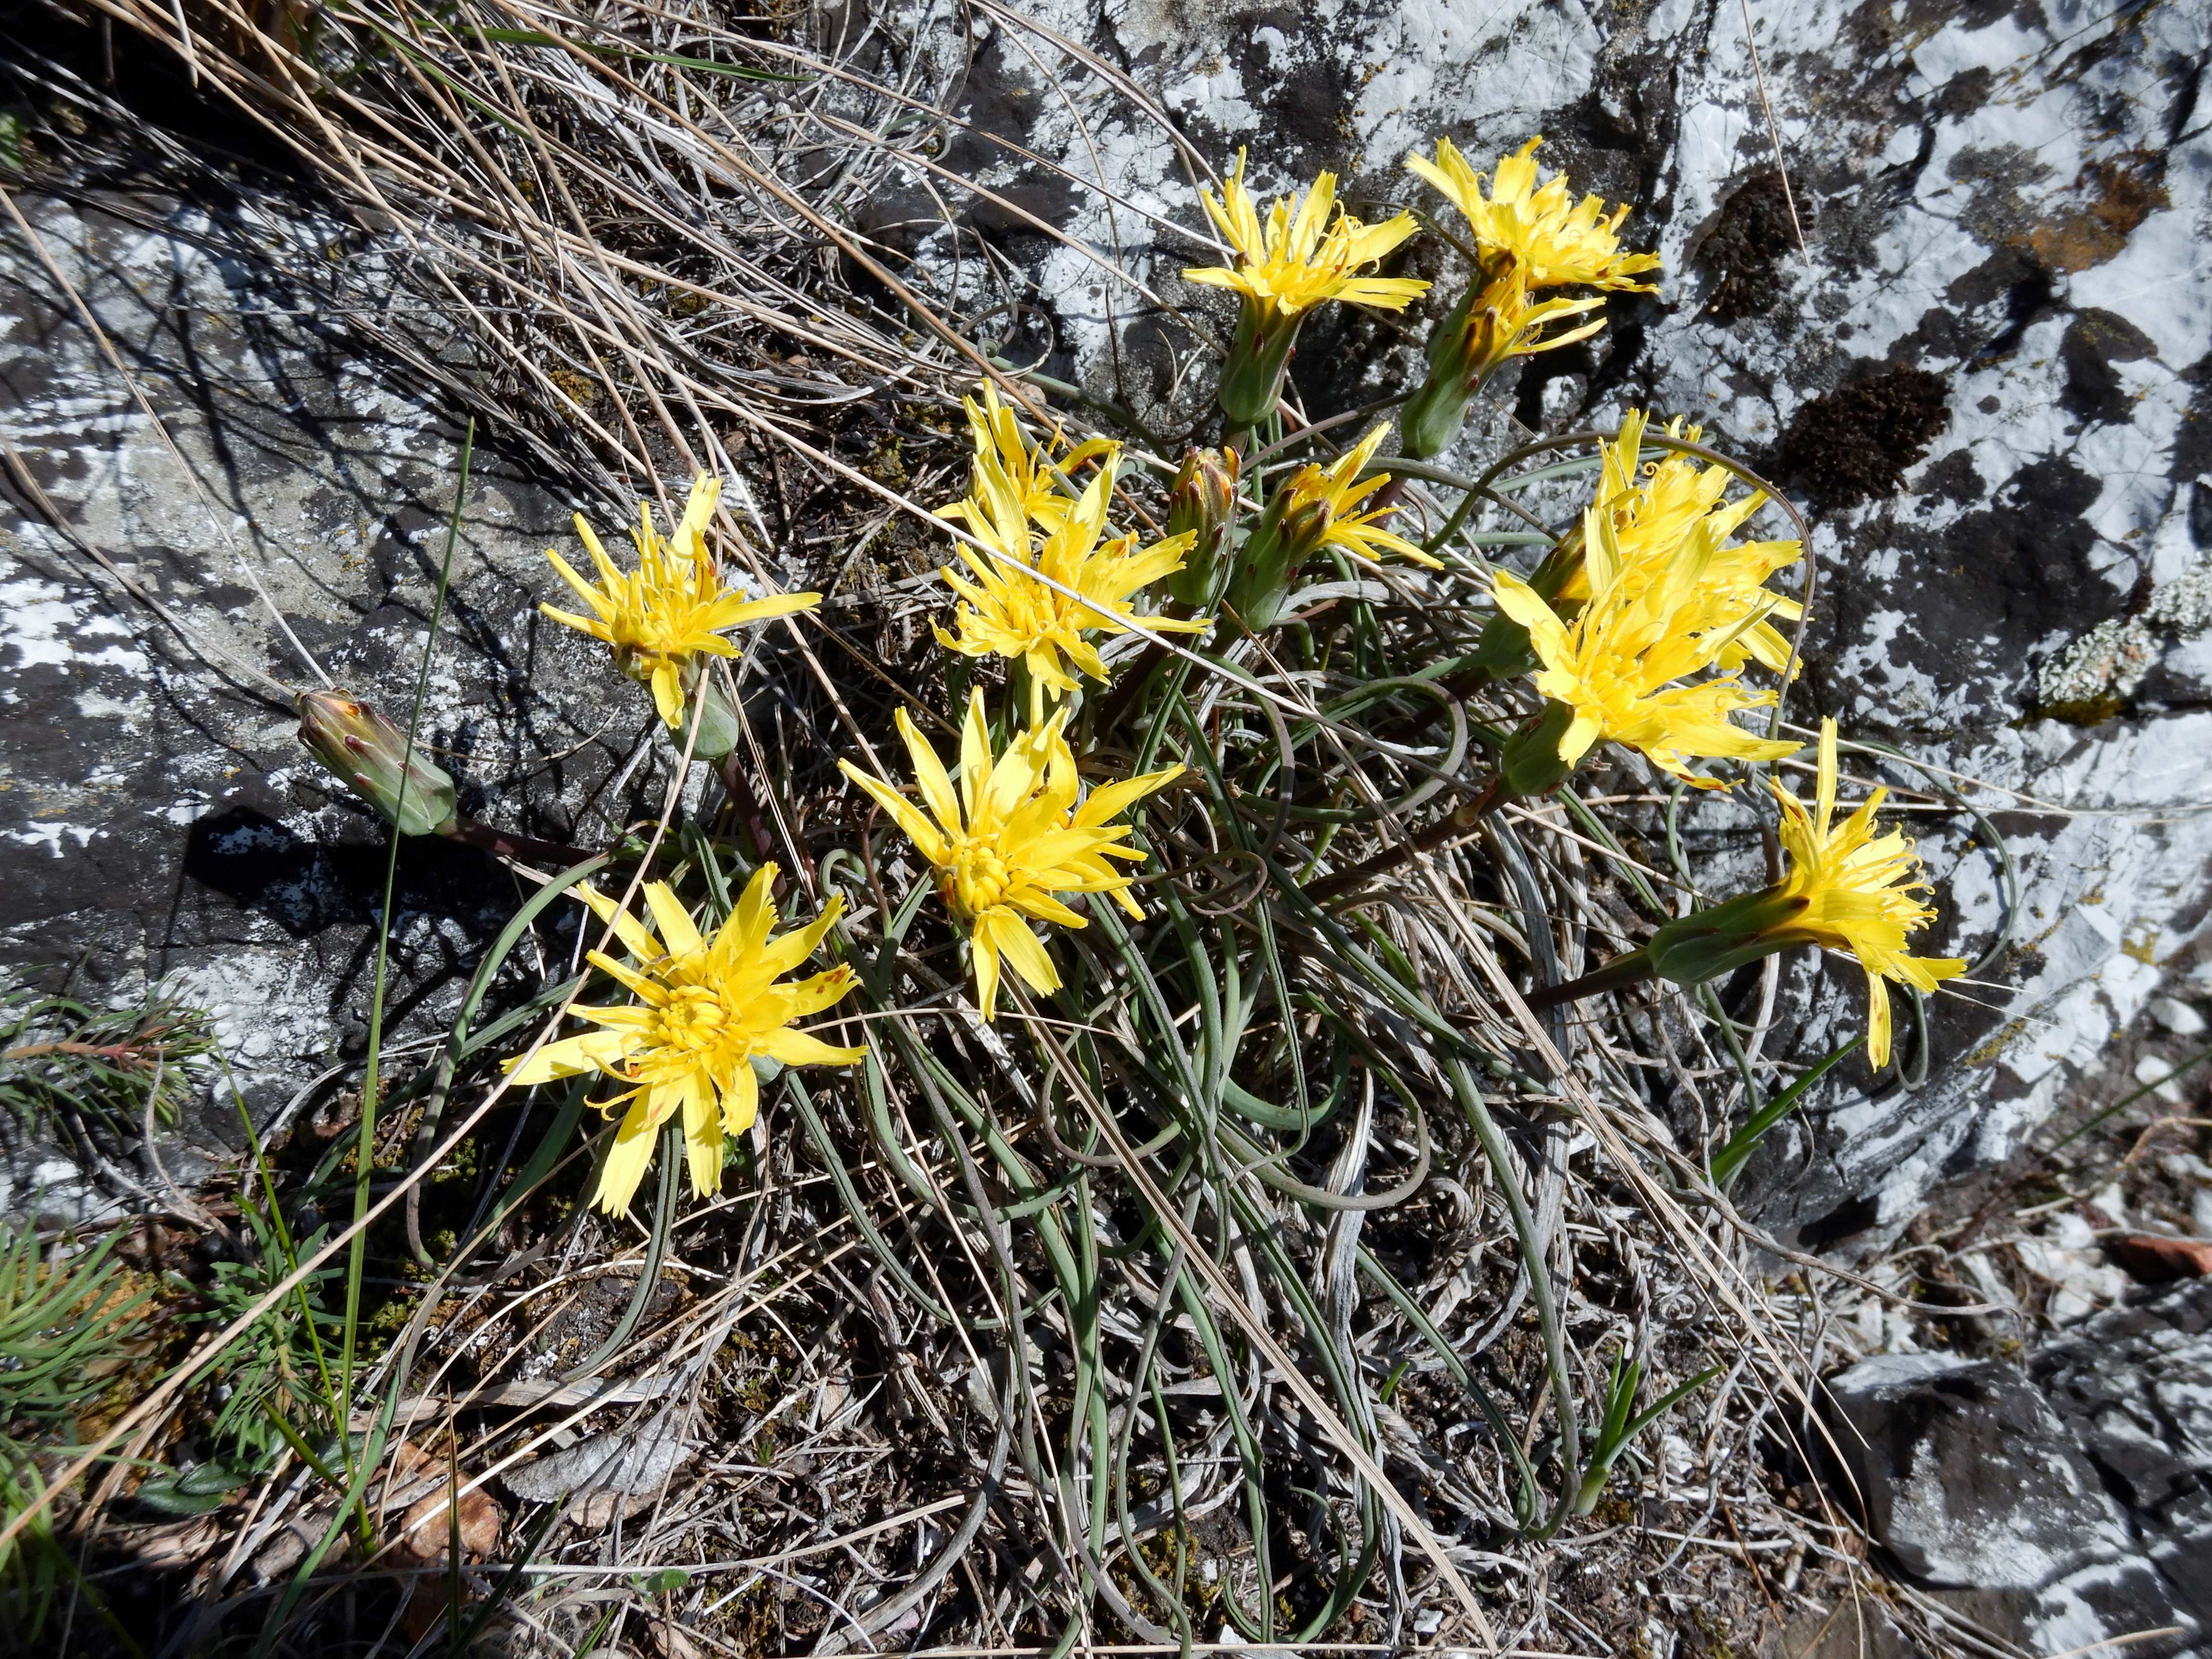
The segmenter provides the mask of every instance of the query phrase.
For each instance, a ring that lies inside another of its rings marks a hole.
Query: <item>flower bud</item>
[[[1574,321],[1602,307],[1602,296],[1530,302],[1527,283],[1511,255],[1498,255],[1483,264],[1480,285],[1472,287],[1432,331],[1426,348],[1430,374],[1406,407],[1401,423],[1402,449],[1412,459],[1431,459],[1446,449],[1459,434],[1468,406],[1491,375],[1510,358],[1560,348],[1589,337],[1603,327],[1603,321]],[[1569,325],[1557,331],[1546,333],[1554,323]]]
[[[446,834],[455,827],[455,785],[450,775],[418,752],[410,757],[407,736],[372,707],[339,690],[307,691],[298,697],[301,741],[326,769],[374,808],[404,836]]]
[[[1170,490],[1166,528],[1170,536],[1188,532],[1194,537],[1182,568],[1167,578],[1164,586],[1171,598],[1195,611],[1212,601],[1218,574],[1236,519],[1241,459],[1234,447],[1219,451],[1189,448],[1187,452]]]
[[[1321,546],[1334,519],[1328,493],[1299,487],[1310,475],[1318,479],[1322,470],[1310,465],[1279,487],[1241,554],[1227,598],[1228,605],[1255,632],[1274,625],[1304,561]]]
[[[1817,941],[1792,926],[1808,907],[1808,899],[1775,887],[1748,893],[1661,926],[1644,948],[1659,977],[1686,987],[1693,987],[1797,944]]]
[[[698,735],[695,744],[691,738],[696,678],[686,684],[682,724],[671,736],[680,752],[688,743],[694,759],[719,763],[737,747],[742,738],[742,720],[719,683],[709,676],[703,698],[697,703]]]
[[[1560,748],[1576,714],[1571,705],[1552,698],[1537,718],[1514,732],[1504,747],[1499,763],[1500,787],[1510,798],[1524,798],[1547,793],[1564,783],[1575,769],[1575,763],[1564,758]]]
[[[1301,318],[1296,313],[1287,315],[1247,295],[1241,303],[1238,324],[1217,396],[1232,433],[1254,428],[1274,413],[1279,398],[1281,382]]]
[[[1443,453],[1458,436],[1468,406],[1487,377],[1510,356],[1527,322],[1526,288],[1513,257],[1504,254],[1485,270],[1486,281],[1470,288],[1431,331],[1426,348],[1430,373],[1407,406],[1401,422],[1401,447],[1408,457],[1425,460]]]

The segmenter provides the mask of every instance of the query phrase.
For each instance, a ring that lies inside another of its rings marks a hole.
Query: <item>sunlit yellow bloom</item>
[[[1914,845],[1896,830],[1877,835],[1874,815],[1887,793],[1879,786],[1841,825],[1835,823],[1838,768],[1836,722],[1832,718],[1822,721],[1814,808],[1811,811],[1779,781],[1769,781],[1783,814],[1778,832],[1790,866],[1777,890],[1783,897],[1803,901],[1805,908],[1774,935],[1849,953],[1866,969],[1869,988],[1869,1057],[1877,1069],[1887,1064],[1892,1047],[1892,1019],[1887,981],[1895,980],[1926,993],[1966,970],[1963,959],[1914,957],[1905,952],[1907,936],[1935,919]]]
[[[647,1166],[659,1127],[680,1110],[694,1194],[719,1192],[725,1137],[743,1133],[754,1123],[759,1105],[755,1058],[794,1066],[851,1063],[865,1056],[865,1048],[835,1048],[792,1025],[843,998],[856,979],[844,964],[787,985],[775,982],[805,963],[842,912],[842,899],[833,897],[814,923],[778,937],[770,890],[777,867],[769,863],[757,871],[731,915],[709,940],[665,883],[647,883],[642,891],[652,929],[592,888],[580,891],[601,921],[611,924],[630,960],[626,963],[594,950],[588,959],[633,993],[629,1006],[574,1009],[602,1029],[546,1045],[525,1061],[507,1063],[510,1081],[521,1086],[597,1073],[629,1087],[600,1106],[606,1112],[629,1103],[604,1169],[594,1200],[611,1215],[626,1210]]]
[[[1386,552],[1431,568],[1443,568],[1443,562],[1387,527],[1384,522],[1395,510],[1394,506],[1358,513],[1358,505],[1389,483],[1387,471],[1362,477],[1388,433],[1388,423],[1376,425],[1358,444],[1328,467],[1309,462],[1284,487],[1287,494],[1283,516],[1285,525],[1295,525],[1303,508],[1316,524],[1325,524],[1318,545],[1334,545],[1377,562]]]
[[[1103,681],[1107,667],[1086,635],[1095,631],[1204,631],[1206,620],[1139,617],[1132,601],[1141,588],[1180,569],[1194,538],[1186,532],[1140,550],[1133,532],[1103,540],[1115,477],[1110,457],[1057,524],[1033,539],[1029,520],[1008,495],[969,518],[979,547],[963,541],[956,550],[969,574],[947,568],[939,574],[963,599],[956,612],[957,635],[937,628],[939,643],[966,655],[1002,655],[1024,663],[1030,678],[1032,725],[1040,720],[1045,692],[1064,695],[1079,685],[1071,669]]]
[[[1074,507],[1073,482],[1077,470],[1087,462],[1118,455],[1119,445],[1095,438],[1067,448],[1057,430],[1042,443],[1031,445],[1015,412],[1001,400],[995,384],[984,383],[981,405],[974,398],[963,398],[975,450],[969,498],[939,510],[941,517],[966,523],[976,532],[1010,518],[1023,518],[1046,530],[1058,526]]]
[[[1181,774],[1180,765],[1101,786],[1079,800],[1076,762],[1062,732],[1066,709],[1013,738],[1003,755],[994,757],[980,690],[972,694],[962,732],[958,787],[902,708],[897,717],[926,811],[908,801],[892,785],[841,759],[840,768],[888,812],[936,871],[939,891],[957,921],[969,929],[978,1006],[986,1020],[994,1018],[1002,962],[1040,994],[1057,989],[1060,981],[1031,921],[1080,928],[1087,921],[1055,896],[1065,893],[1109,893],[1132,918],[1143,915],[1128,891],[1133,881],[1109,860],[1141,860],[1145,854],[1124,842],[1131,826],[1109,821]]]
[[[1438,139],[1435,161],[1409,154],[1406,167],[1445,195],[1464,215],[1486,261],[1497,255],[1511,255],[1529,289],[1576,283],[1613,290],[1652,291],[1653,285],[1632,280],[1661,264],[1657,255],[1626,253],[1620,250],[1618,232],[1630,209],[1620,205],[1608,215],[1601,198],[1590,195],[1574,202],[1563,174],[1538,188],[1534,153],[1542,140],[1532,137],[1517,153],[1499,159],[1491,190],[1486,196],[1480,175],[1448,139]]]
[[[1728,538],[1767,501],[1763,491],[1727,501],[1730,474],[1723,467],[1701,464],[1694,457],[1668,450],[1654,464],[1641,460],[1648,416],[1632,409],[1623,420],[1618,439],[1601,445],[1604,469],[1596,495],[1598,508],[1610,521],[1614,544],[1596,546],[1557,588],[1556,599],[1564,604],[1586,600],[1593,587],[1616,579],[1607,566],[1617,546],[1618,578],[1633,595],[1661,584],[1676,560],[1691,560],[1703,572],[1697,594],[1704,609],[1699,626],[1731,630],[1747,622],[1717,659],[1723,670],[1735,671],[1748,658],[1778,673],[1789,665],[1790,641],[1766,618],[1796,619],[1802,614],[1799,602],[1767,591],[1765,580],[1802,557],[1802,547],[1795,539],[1729,544]],[[1698,442],[1702,432],[1677,416],[1665,428],[1668,435]]]
[[[610,644],[618,668],[650,686],[658,712],[671,727],[682,725],[686,693],[698,658],[737,655],[737,648],[722,633],[738,625],[812,608],[820,601],[817,592],[783,593],[752,600],[724,586],[704,536],[719,497],[720,481],[702,473],[692,486],[684,516],[671,537],[664,539],[654,526],[650,504],[641,504],[639,523],[629,531],[641,562],[637,572],[625,574],[614,564],[580,514],[574,521],[601,579],[597,586],[586,581],[557,552],[547,552],[554,568],[592,608],[588,618],[542,604],[544,615]]]
[[[1425,281],[1359,275],[1414,234],[1417,223],[1405,212],[1379,225],[1367,226],[1335,206],[1335,175],[1322,172],[1303,199],[1279,198],[1270,206],[1264,225],[1244,183],[1245,155],[1242,150],[1219,201],[1209,191],[1200,191],[1206,212],[1239,258],[1236,267],[1188,268],[1183,274],[1192,282],[1237,291],[1267,313],[1291,319],[1331,300],[1395,311],[1423,294],[1431,284]]]
[[[1564,622],[1531,586],[1503,570],[1492,578],[1499,611],[1526,629],[1542,667],[1534,679],[1537,691],[1571,708],[1574,716],[1559,740],[1559,755],[1571,765],[1601,738],[1636,749],[1671,775],[1701,787],[1725,787],[1725,782],[1689,770],[1692,757],[1772,759],[1794,751],[1795,744],[1758,738],[1733,722],[1735,713],[1773,703],[1773,692],[1753,692],[1731,675],[1680,684],[1713,667],[1750,624],[1748,618],[1732,628],[1709,628],[1700,592],[1708,564],[1686,555],[1672,562],[1661,580],[1641,590],[1618,580],[1607,580],[1570,623]],[[1618,572],[1620,561],[1610,520],[1593,508],[1583,518],[1595,569]]]

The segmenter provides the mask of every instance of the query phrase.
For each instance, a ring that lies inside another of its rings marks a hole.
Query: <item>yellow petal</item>
[[[552,1080],[606,1070],[623,1059],[632,1040],[625,1032],[600,1030],[547,1044],[526,1059],[520,1058],[502,1062],[508,1080],[515,1086],[532,1086]]]
[[[991,936],[979,925],[970,937],[971,961],[976,981],[976,1001],[982,1019],[988,1023],[994,1018],[996,996],[1000,969],[998,950]]]
[[[999,952],[1031,988],[1042,994],[1058,990],[1060,981],[1048,951],[1026,924],[1011,910],[994,909],[979,919],[978,932],[987,932]]]
[[[762,1051],[786,1066],[833,1065],[851,1064],[866,1057],[866,1047],[836,1047],[804,1032],[787,1027],[771,1033],[762,1042]]]
[[[724,1130],[727,1135],[739,1135],[750,1129],[757,1118],[759,1093],[757,1077],[749,1061],[741,1061],[735,1068],[721,1098]]]
[[[650,1115],[647,1099],[641,1094],[630,1106],[607,1153],[593,1201],[610,1216],[619,1216],[628,1208],[650,1162],[658,1130]]]
[[[890,815],[926,858],[934,864],[942,864],[949,854],[949,845],[944,834],[921,811],[888,784],[860,769],[848,760],[840,758],[839,769]]]
[[[1526,583],[1510,573],[1500,569],[1493,574],[1493,597],[1499,611],[1528,630],[1540,657],[1549,665],[1564,661],[1568,654],[1566,630],[1545,601]]]
[[[665,883],[656,881],[645,884],[641,893],[670,955],[684,955],[698,948],[702,940],[689,913]]]
[[[641,961],[648,961],[665,954],[659,940],[635,918],[617,907],[614,900],[587,884],[574,890],[578,897],[588,906],[603,924],[611,924],[615,935],[623,946]]]
[[[542,614],[572,629],[603,641],[611,642],[609,632],[605,623],[583,617],[560,610],[548,604],[541,604],[538,608]]]
[[[655,664],[652,671],[650,686],[657,710],[667,726],[672,728],[682,726],[684,707],[679,673],[674,664],[664,659]]]
[[[723,1127],[711,1093],[704,1079],[696,1073],[685,1080],[683,1095],[684,1130],[686,1141],[693,1195],[703,1198],[718,1193],[720,1188],[724,1144]]]
[[[812,610],[819,605],[822,597],[818,592],[804,592],[775,594],[740,602],[726,613],[726,618],[714,624],[718,628],[735,626]]]
[[[772,899],[773,885],[778,872],[778,866],[773,860],[762,865],[749,881],[718,937],[718,945],[726,937],[734,950],[748,955],[759,951],[768,944],[775,918]]]
[[[958,801],[951,780],[932,744],[921,736],[903,708],[897,711],[896,724],[908,745],[914,767],[917,786],[928,809],[948,833],[957,833],[962,822]]]

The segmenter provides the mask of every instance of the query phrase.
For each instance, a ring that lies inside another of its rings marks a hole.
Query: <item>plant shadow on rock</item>
[[[199,819],[191,827],[183,866],[188,878],[273,921],[296,939],[341,926],[374,927],[381,904],[390,851],[380,837],[327,845],[305,840],[275,818],[244,804]],[[457,922],[471,935],[488,940],[511,906],[497,888],[495,867],[485,853],[434,836],[405,839],[393,878],[394,913],[413,912]]]

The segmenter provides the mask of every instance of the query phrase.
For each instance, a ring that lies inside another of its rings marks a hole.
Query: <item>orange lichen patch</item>
[[[2135,151],[2087,164],[2076,181],[2076,188],[2088,198],[2086,206],[2066,211],[2029,231],[2027,240],[2040,263],[2053,271],[2073,273],[2109,261],[2123,250],[2130,234],[2153,212],[2170,206],[2170,198],[2160,179],[2159,161],[2147,152]]]

